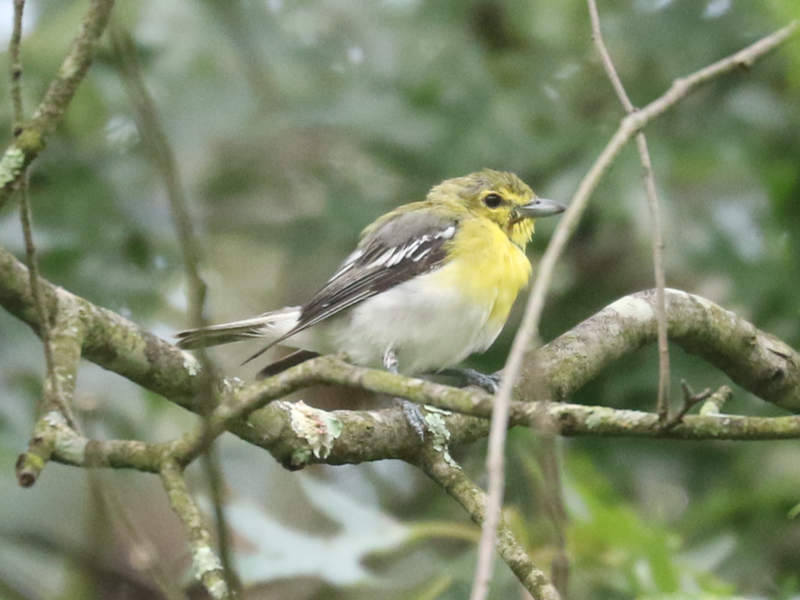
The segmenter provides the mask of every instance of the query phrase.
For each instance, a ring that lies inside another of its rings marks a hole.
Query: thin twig
[[[33,238],[32,227],[32,217],[29,200],[27,178],[24,178],[21,183],[20,192],[20,217],[26,249],[26,261],[29,271],[29,282],[31,294],[39,320],[40,336],[44,350],[46,369],[46,377],[53,385],[52,393],[56,399],[60,399],[58,384],[53,375],[53,355],[50,340],[50,320],[44,303],[39,285],[39,273],[36,247]]]
[[[617,155],[632,137],[648,123],[673,106],[697,86],[740,67],[748,67],[761,57],[781,44],[798,31],[798,21],[793,22],[732,55],[675,81],[665,93],[642,109],[624,117],[617,130],[583,178],[567,209],[559,222],[540,262],[538,272],[528,299],[523,317],[504,368],[501,384],[494,403],[488,448],[487,467],[489,477],[487,515],[483,526],[478,563],[473,584],[472,600],[485,599],[492,568],[491,554],[488,549],[493,547],[494,530],[499,518],[504,483],[503,456],[510,402],[515,384],[527,354],[528,362],[536,360],[531,347],[538,347],[539,322],[556,263],[576,228],[591,195]]]
[[[231,541],[224,506],[224,483],[223,470],[220,464],[217,445],[209,443],[201,458],[204,472],[209,485],[210,498],[214,514],[214,522],[216,527],[217,543],[225,577],[229,587],[238,596],[242,596],[242,586],[235,568],[231,547]]]
[[[26,261],[29,271],[29,284],[31,293],[40,324],[40,336],[44,349],[47,377],[52,379],[53,369],[52,350],[50,346],[49,331],[49,319],[40,293],[38,264],[32,230],[32,217],[29,200],[27,175],[23,174],[20,183],[20,217],[26,249]],[[20,60],[20,44],[22,32],[22,22],[25,0],[14,0],[14,8],[13,29],[9,45],[10,67],[10,90],[13,108],[12,135],[16,136],[24,117],[21,90],[22,66]],[[53,392],[58,396],[57,387]]]
[[[20,47],[22,32],[22,22],[25,0],[14,0],[13,28],[8,47],[9,55],[9,74],[10,84],[9,88],[12,102],[13,117],[12,122],[12,136],[16,137],[21,130],[22,121],[24,117],[21,87],[22,70],[22,66],[20,58]]]
[[[663,257],[664,244],[660,209],[651,159],[645,134],[640,130],[636,135],[636,142],[643,170],[643,178],[651,219],[652,247],[654,274],[656,289],[656,308],[659,366],[659,378],[657,398],[657,412],[665,423],[669,416],[669,398],[670,368],[664,288],[666,287]],[[626,113],[631,114],[636,111],[619,77],[603,38],[597,7],[595,0],[587,0],[591,23],[592,35],[597,50],[601,57],[605,71]]]
[[[467,511],[474,522],[478,524],[485,523],[487,497],[483,490],[470,480],[463,471],[448,454],[446,449],[435,449],[428,445],[419,451],[416,461],[417,465],[424,470],[427,475],[437,483]],[[528,592],[537,600],[558,600],[562,597],[543,572],[537,568],[525,550],[505,523],[500,520],[495,530],[497,534],[493,541],[499,554],[511,569]]]
[[[207,287],[199,272],[200,251],[188,209],[188,205],[177,162],[161,121],[155,104],[146,87],[132,38],[112,21],[110,33],[121,76],[135,109],[139,130],[147,144],[154,168],[160,173],[165,185],[174,227],[178,238],[188,285],[187,300],[190,321],[193,327],[202,328],[207,324],[203,314]],[[214,456],[204,458],[204,471],[208,477],[216,520],[217,536],[224,567],[224,571],[230,590],[238,590],[238,579],[233,570],[224,509],[219,491],[222,485],[223,474],[218,460]],[[200,391],[201,403],[207,407],[202,449],[211,453],[214,436],[210,435],[208,420],[216,400],[215,386],[216,368],[205,350],[201,348],[198,354],[202,366]]]
[[[546,293],[552,280],[555,264],[561,255],[575,230],[592,193],[616,156],[635,133],[676,104],[697,87],[709,81],[739,68],[751,66],[754,62],[783,43],[798,32],[798,20],[793,22],[741,50],[725,58],[684,77],[676,79],[668,90],[661,96],[636,112],[623,118],[617,130],[581,181],[567,209],[559,222],[540,262],[537,274],[526,307],[524,318],[516,339],[522,337],[525,342],[536,338]],[[518,345],[526,349],[528,343]]]
[[[723,385],[707,399],[701,407],[699,414],[703,416],[719,415],[722,414],[722,409],[725,403],[733,397],[733,391],[729,386]]]
[[[661,433],[672,429],[682,422],[686,414],[696,405],[710,398],[712,395],[710,388],[706,388],[703,392],[694,393],[686,381],[682,379],[681,384],[683,395],[683,403],[680,409],[671,419],[666,422],[662,422],[660,429]]]
[[[94,491],[97,501],[104,509],[107,520],[99,521],[99,526],[105,529],[108,522],[115,528],[119,528],[130,543],[128,557],[128,563],[132,568],[148,577],[166,600],[189,600],[187,595],[176,580],[167,573],[165,567],[168,563],[156,545],[147,535],[139,524],[135,523],[130,513],[128,502],[120,493],[117,488],[99,477],[97,471],[91,469],[88,474],[91,487]]]
[[[184,525],[190,545],[194,574],[214,600],[229,600],[231,596],[222,567],[221,563],[211,546],[211,536],[203,521],[201,514],[188,489],[183,473],[178,465],[172,461],[166,460],[162,466],[160,472],[163,485],[168,495],[171,506]]]
[[[555,542],[555,551],[551,563],[551,578],[556,588],[564,598],[568,597],[569,569],[569,556],[567,552],[567,539],[566,535],[567,515],[563,493],[560,456],[557,437],[558,431],[551,426],[543,436],[540,432],[539,446],[536,453],[542,472],[543,482],[544,502],[549,519],[553,527]],[[549,402],[545,405],[549,407]]]
[[[97,43],[105,28],[114,4],[114,0],[92,0],[82,22],[80,31],[72,43],[56,75],[30,121],[23,125],[0,159],[0,209],[4,205],[10,195],[18,186],[28,165],[34,160],[43,149],[47,137],[57,126],[90,66]]]
[[[21,170],[18,185],[20,196],[20,220],[24,238],[28,271],[28,285],[37,316],[45,361],[45,372],[41,401],[38,408],[38,416],[27,449],[17,459],[15,470],[19,484],[23,487],[30,487],[36,482],[42,470],[51,457],[54,449],[53,439],[50,433],[52,421],[63,419],[71,428],[76,429],[77,425],[69,405],[74,389],[83,338],[83,329],[77,324],[72,305],[62,308],[56,303],[53,309],[55,325],[59,328],[60,348],[63,352],[58,356],[58,366],[54,357],[51,322],[41,289],[36,246],[34,241],[27,166]],[[13,30],[9,44],[10,70],[10,90],[13,110],[12,133],[14,139],[21,133],[24,117],[21,90],[22,69],[20,54],[24,0],[14,0]]]
[[[145,141],[153,167],[158,171],[165,185],[173,223],[178,239],[188,283],[187,297],[190,323],[195,327],[202,327],[204,323],[203,314],[206,291],[206,286],[199,273],[200,250],[196,240],[178,165],[153,100],[145,85],[133,40],[117,23],[112,22],[109,31],[121,77],[133,106],[140,133]]]

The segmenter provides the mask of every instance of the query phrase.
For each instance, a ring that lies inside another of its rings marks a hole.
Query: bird
[[[365,228],[356,247],[321,288],[305,304],[283,308],[241,320],[176,333],[178,347],[190,349],[244,340],[262,339],[267,344],[244,362],[251,361],[273,346],[282,345],[296,349],[294,353],[260,370],[259,377],[269,376],[317,355],[343,353],[352,364],[380,368],[406,375],[441,372],[461,363],[469,355],[487,350],[496,339],[509,316],[514,301],[531,276],[532,266],[524,250],[534,234],[534,220],[565,211],[564,205],[537,196],[528,185],[512,172],[484,169],[464,176],[448,179],[432,187],[424,200],[402,205],[381,216]]]

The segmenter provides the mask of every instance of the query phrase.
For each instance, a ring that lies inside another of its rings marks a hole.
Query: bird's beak
[[[541,198],[535,198],[526,205],[519,206],[514,209],[519,219],[530,218],[540,218],[545,217],[563,212],[566,208],[565,206],[552,200]]]

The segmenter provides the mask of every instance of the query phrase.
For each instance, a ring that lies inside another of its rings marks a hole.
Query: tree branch
[[[91,0],[90,5],[83,19],[80,31],[74,40],[57,73],[30,121],[19,128],[19,132],[0,158],[0,209],[4,205],[11,193],[17,186],[29,164],[35,159],[45,146],[46,139],[60,121],[74,95],[77,88],[89,69],[96,46],[107,24],[114,0]]]
[[[800,354],[777,338],[758,329],[746,320],[702,297],[669,288],[665,290],[669,335],[671,341],[690,353],[699,356],[725,373],[735,382],[762,399],[789,411],[800,412]],[[564,400],[615,361],[656,339],[655,298],[651,290],[623,297],[537,351],[540,368],[547,376],[549,388],[555,400]],[[519,387],[522,399],[533,391],[527,384],[525,373]]]
[[[427,445],[420,453],[415,463],[465,509],[475,523],[479,525],[485,522],[487,497],[485,493],[474,483],[470,480],[459,466],[454,462],[445,449],[439,451]],[[542,571],[536,567],[523,547],[516,539],[510,529],[501,519],[498,524],[495,542],[496,550],[535,600],[559,600],[561,596]]]
[[[167,447],[162,444],[150,444],[137,440],[98,440],[90,439],[74,431],[58,413],[51,413],[48,424],[52,441],[52,459],[64,464],[81,467],[96,468],[132,469],[144,472],[158,473]]]
[[[187,530],[196,574],[213,598],[230,598],[231,590],[181,470],[214,437],[227,430],[266,449],[290,469],[316,462],[337,463],[401,457],[418,463],[466,508],[494,545],[526,588],[537,598],[556,599],[559,594],[499,519],[503,484],[502,452],[507,423],[536,427],[546,422],[548,433],[566,435],[617,435],[687,439],[776,439],[800,437],[799,417],[761,418],[712,415],[679,416],[665,427],[657,414],[548,402],[568,396],[611,361],[654,339],[665,341],[664,322],[677,343],[700,355],[762,398],[792,410],[800,410],[800,360],[792,348],[702,298],[663,288],[657,250],[654,246],[658,292],[637,294],[621,299],[534,354],[528,351],[531,340],[537,340],[539,319],[554,265],[570,237],[595,186],[622,147],[639,130],[703,82],[757,59],[797,31],[796,22],[734,55],[676,82],[663,96],[637,113],[632,109],[581,184],[544,257],[495,402],[483,392],[453,388],[352,366],[330,356],[307,362],[265,381],[245,386],[225,380],[212,389],[212,364],[198,360],[120,317],[39,278],[34,259],[29,270],[0,247],[0,303],[40,334],[46,347],[60,345],[49,356],[43,408],[28,451],[19,458],[18,471],[21,483],[31,485],[49,458],[84,467],[106,466],[159,472],[171,504]],[[67,398],[72,395],[81,355],[202,415],[211,415],[201,433],[156,445],[124,440],[89,441],[70,426]],[[80,32],[30,122],[21,125],[21,95],[17,84],[19,28],[12,35],[12,99],[15,109],[15,138],[0,159],[0,208],[24,176],[62,116],[87,71],[114,0],[91,0]],[[455,410],[463,414],[429,413],[431,431],[444,431],[450,443],[458,444],[486,435],[486,416],[492,413],[489,459],[490,493],[488,499],[447,456],[445,447],[420,449],[418,439],[399,410],[325,412],[300,403],[272,402],[292,391],[320,382],[361,388]],[[136,66],[134,53],[128,51],[127,82],[136,98],[145,136],[151,138],[154,162],[164,175],[190,281],[190,304],[195,324],[202,324],[204,285],[198,274],[198,255],[175,164]],[[29,253],[33,257],[27,203],[22,203]],[[658,214],[653,185],[647,187],[657,227]],[[479,566],[476,582],[486,584],[489,578]],[[114,44],[122,57],[126,40],[117,37]],[[20,20],[22,0],[16,0],[15,23]],[[536,366],[529,369],[517,383],[523,363]],[[539,402],[511,402],[514,395]],[[643,164],[650,168],[644,145]],[[668,305],[666,322],[661,304]]]
[[[664,94],[638,111],[623,118],[617,130],[582,180],[566,211],[562,217],[542,258],[526,308],[520,331],[531,329],[531,339],[536,337],[546,294],[551,282],[555,264],[575,230],[592,193],[618,153],[635,133],[676,104],[697,87],[713,79],[739,68],[746,68],[796,34],[800,26],[793,20],[790,24],[730,56],[682,78],[678,78]]]
[[[12,105],[12,136],[16,137],[21,130],[22,121],[24,117],[21,87],[22,70],[22,66],[20,58],[20,45],[22,34],[22,20],[25,2],[24,0],[14,0],[13,22],[12,33],[9,40],[8,50],[9,58],[9,77],[10,83],[9,87]]]
[[[207,325],[204,315],[204,310],[207,287],[200,274],[200,248],[196,238],[177,161],[153,100],[144,81],[133,40],[127,32],[112,22],[110,29],[110,35],[120,74],[134,109],[139,130],[150,154],[151,163],[164,182],[173,222],[182,256],[187,282],[187,302],[189,309],[189,319],[193,327],[202,328]],[[203,448],[203,466],[208,479],[216,521],[216,529],[219,548],[228,587],[240,594],[237,576],[234,569],[228,545],[227,527],[221,492],[223,473],[212,442],[214,438],[204,431],[201,444]],[[216,368],[205,349],[201,348],[198,353],[204,381],[200,386],[200,402],[211,412],[215,399]]]
[[[172,508],[183,524],[189,540],[195,577],[199,580],[212,598],[216,600],[226,600],[231,597],[225,578],[221,563],[211,546],[211,536],[203,521],[199,510],[192,498],[180,467],[175,462],[167,460],[161,467],[160,474]]]
[[[662,231],[660,210],[651,159],[645,134],[640,130],[636,135],[636,143],[643,171],[643,177],[652,223],[651,227],[654,276],[656,287],[656,306],[659,365],[659,375],[657,399],[657,411],[664,423],[668,419],[669,411],[670,367],[664,291],[666,285],[663,261],[664,244]],[[595,0],[587,0],[593,39],[607,75],[625,111],[629,115],[636,111],[619,77],[603,38],[597,7]]]
[[[321,413],[339,432],[324,459],[314,456],[311,445],[302,433],[297,413],[283,402],[260,407],[299,388],[324,382],[366,389],[442,406],[449,401],[454,409],[469,412],[483,406],[489,415],[492,397],[475,390],[464,390],[344,364],[332,357],[322,357],[297,366],[277,376],[245,386],[225,381],[220,393],[229,409],[248,404],[242,414],[216,425],[270,451],[282,463],[295,469],[309,462],[346,463],[411,456],[420,443],[398,410]],[[788,410],[800,411],[800,355],[786,344],[712,302],[684,292],[667,289],[666,294],[670,340],[716,366],[744,388],[764,399]],[[193,398],[199,365],[191,356],[117,315],[40,279],[44,300],[50,306],[59,295],[74,303],[86,333],[83,343],[83,356],[188,409],[201,413]],[[538,370],[552,400],[564,401],[613,362],[657,339],[653,291],[627,295],[536,351]],[[726,439],[762,439],[795,436],[789,425],[793,417],[766,422],[749,417],[726,417],[722,420],[695,422],[690,419],[670,431],[669,437],[684,439],[712,439],[718,434]],[[602,423],[597,435],[647,435],[648,413],[636,413],[632,429],[628,413],[608,413],[605,407],[591,407],[592,415],[584,413],[587,407],[554,403],[551,409],[561,434],[577,435],[583,432],[564,425],[575,414],[577,423],[588,421],[585,434],[591,434],[591,425]],[[39,331],[27,283],[27,268],[0,246],[0,305]],[[454,414],[444,417],[453,437],[450,444],[462,444],[487,435],[486,420]],[[530,387],[527,371],[514,391],[516,400],[534,401],[543,390]]]
[[[508,418],[508,406],[524,363],[533,364],[533,357],[530,353],[531,345],[538,346],[539,324],[546,294],[549,289],[555,265],[576,227],[592,193],[618,154],[631,137],[651,121],[673,106],[699,85],[739,67],[748,66],[798,32],[798,22],[794,21],[785,27],[732,55],[687,76],[676,80],[667,92],[641,110],[628,115],[622,120],[616,132],[582,180],[566,211],[560,220],[539,265],[539,269],[527,302],[524,314],[503,371],[503,376],[493,409],[487,456],[487,469],[489,476],[489,495],[487,517],[482,530],[481,546],[489,549],[502,503],[503,481],[503,451]],[[473,587],[484,591],[491,574],[491,560],[486,558],[489,552],[479,553],[479,561]],[[482,598],[486,593],[479,593],[472,598]]]
[[[38,416],[27,450],[19,456],[15,468],[19,484],[24,487],[30,487],[35,483],[46,463],[51,457],[57,444],[58,427],[62,423],[72,431],[75,425],[70,406],[74,394],[83,338],[83,327],[74,306],[66,302],[57,308],[52,329],[44,329],[49,332],[45,348],[48,366],[43,386],[42,398],[38,411]],[[37,289],[33,279],[32,290]]]
[[[112,311],[100,307],[51,283],[40,277],[40,287],[44,304],[51,315],[57,303],[73,302],[84,328],[83,354],[85,358],[185,407],[191,406],[200,366],[194,357],[152,334],[141,329],[131,322]],[[0,246],[0,302],[9,312],[29,325],[38,335],[40,331],[38,319],[28,285],[28,269],[9,252]]]
[[[51,413],[52,458],[68,464],[161,471],[173,502],[181,504],[196,563],[205,585],[220,593],[219,581],[225,581],[217,562],[208,562],[210,547],[207,531],[194,527],[195,508],[182,480],[171,477],[180,471],[179,456],[188,461],[204,432],[229,430],[266,450],[289,469],[313,463],[342,464],[389,458],[414,461],[420,451],[418,439],[399,410],[325,412],[299,402],[271,401],[303,387],[322,382],[360,388],[485,417],[490,414],[493,398],[480,390],[464,390],[347,364],[329,355],[309,361],[268,379],[242,387],[222,382],[219,404],[200,433],[176,442],[157,444],[118,440],[104,442],[84,439]],[[787,407],[800,407],[800,358],[791,348],[707,300],[674,290],[667,290],[670,333],[676,343],[705,357],[764,398]],[[800,417],[765,418],[726,416],[689,415],[665,431],[657,414],[551,402],[515,402],[510,405],[511,424],[530,426],[546,418],[555,434],[566,435],[658,437],[676,439],[771,439],[800,438]],[[129,322],[41,279],[40,284],[47,303],[73,303],[82,328],[89,333],[84,339],[84,352],[97,362],[158,392],[170,391],[183,406],[202,414],[205,409],[190,396],[199,366],[180,350],[142,331]],[[546,384],[548,397],[565,398],[618,358],[656,339],[654,292],[641,292],[619,300],[538,351],[539,382]],[[26,280],[27,269],[0,247],[0,303],[37,330],[37,316]],[[536,597],[552,597],[551,587],[502,525],[497,543],[501,555]],[[488,424],[485,418],[435,413],[453,445],[486,436]],[[468,493],[460,474],[443,462],[426,467],[431,476]],[[471,496],[481,501],[469,510],[480,523],[486,498],[474,488]],[[516,396],[533,398],[523,378]],[[142,353],[148,368],[142,369]]]

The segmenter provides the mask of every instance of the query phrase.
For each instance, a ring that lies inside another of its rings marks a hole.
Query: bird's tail
[[[178,346],[185,349],[191,349],[259,338],[264,339],[268,342],[276,340],[293,328],[300,315],[300,307],[289,307],[263,314],[256,317],[195,329],[186,330],[176,334]]]

